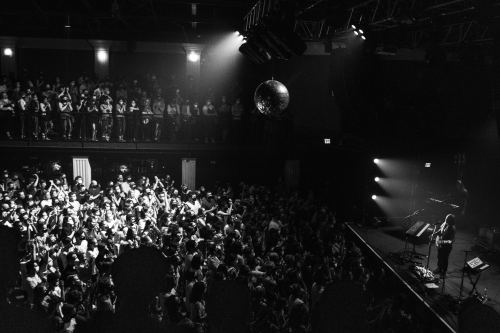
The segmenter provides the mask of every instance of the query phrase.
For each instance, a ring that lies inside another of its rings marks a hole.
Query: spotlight
[[[377,199],[377,195],[374,194],[371,196],[372,200],[376,200]]]
[[[106,63],[108,60],[108,51],[104,49],[99,49],[101,50],[98,50],[96,55],[97,57],[98,62],[102,63]]]
[[[425,168],[430,168],[431,166],[431,162],[426,162],[425,164]]]
[[[356,26],[355,25],[351,25],[352,30],[353,29],[356,29]]]
[[[188,60],[191,62],[196,62],[200,60],[200,54],[197,53],[193,51],[191,51],[188,55]]]
[[[364,31],[361,29],[358,30],[360,34],[364,34]]]
[[[331,143],[331,139],[329,138],[325,138],[324,140],[324,144],[330,144]]]
[[[8,47],[3,50],[3,54],[8,57],[12,57],[13,55],[13,50],[10,48]]]
[[[376,164],[377,164],[381,161],[377,158],[376,158],[372,160],[374,161],[373,162]]]
[[[379,182],[380,180],[380,178],[379,177],[375,177],[374,180],[375,182]]]
[[[354,34],[356,36],[360,35],[359,34],[355,29]]]
[[[360,37],[364,40],[366,40],[366,37],[363,35]]]

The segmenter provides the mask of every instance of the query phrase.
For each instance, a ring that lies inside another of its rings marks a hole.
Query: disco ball
[[[289,103],[290,96],[288,90],[285,85],[278,81],[274,80],[269,80],[260,84],[255,91],[254,96],[254,101],[257,108],[262,114],[266,115],[275,116],[279,116],[287,107]]]

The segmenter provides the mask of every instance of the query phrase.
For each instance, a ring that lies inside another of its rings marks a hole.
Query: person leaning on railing
[[[68,91],[69,91],[68,87],[65,87],[59,96],[58,108],[60,113],[61,124],[62,132],[62,138],[65,139],[70,140],[71,138],[72,131],[74,119],[73,118],[73,110],[71,98]]]
[[[101,122],[102,140],[109,142],[111,138],[113,123],[112,111],[113,109],[112,103],[112,99],[109,95],[109,91],[106,89],[104,89],[101,95],[99,108],[101,113]]]
[[[176,100],[174,99],[173,98],[167,106],[166,133],[167,137],[169,141],[173,141],[177,139],[178,120],[180,112],[179,108],[180,109],[178,104],[176,104]]]
[[[26,138],[26,132],[25,134],[26,128],[26,123],[27,105],[29,101],[30,97],[25,93],[22,93],[20,98],[17,103],[17,117],[19,125],[19,135],[22,141]]]
[[[40,105],[37,94],[33,94],[31,99],[28,104],[27,108],[30,120],[30,128],[32,136],[35,140],[38,140],[40,134],[39,119]]]
[[[140,120],[140,108],[139,108],[135,99],[132,99],[127,109],[126,120],[127,139],[135,142],[137,138],[137,133],[139,126],[138,124]]]
[[[88,99],[88,92],[83,92],[79,97],[79,99],[75,106],[75,129],[78,139],[86,140],[87,133],[86,132],[86,106]]]
[[[0,102],[0,125],[1,131],[0,135],[5,135],[9,140],[13,139],[11,131],[11,128],[13,124],[13,119],[15,115],[14,110],[14,103],[8,98],[8,94],[6,92],[2,92]]]
[[[115,107],[115,108],[116,130],[119,142],[125,142],[124,137],[126,129],[126,125],[125,116],[127,112],[127,105],[124,99],[125,98],[120,97]]]
[[[192,135],[192,121],[193,117],[192,112],[192,107],[191,103],[189,99],[186,99],[183,103],[180,108],[180,124],[179,128],[180,136],[181,140],[186,141],[190,140]]]
[[[45,95],[40,103],[39,121],[41,129],[41,136],[42,140],[50,140],[49,135],[49,131],[51,127],[52,106],[51,105],[48,99]]]
[[[97,97],[96,95],[92,95],[92,96],[85,105],[90,139],[92,141],[98,141],[97,137],[98,133],[99,119],[99,113]]]
[[[152,136],[152,132],[153,114],[151,106],[151,101],[149,98],[145,98],[144,101],[141,112],[141,121],[140,125],[141,133],[141,137],[142,141],[150,141]]]
[[[154,119],[153,126],[153,133],[154,141],[158,142],[161,138],[162,134],[162,128],[164,124],[164,120],[165,108],[166,108],[164,99],[161,95],[157,95],[153,103],[152,112],[153,110],[153,121]]]

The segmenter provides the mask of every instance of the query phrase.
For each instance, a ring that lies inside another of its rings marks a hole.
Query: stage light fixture
[[[356,30],[357,29],[355,25],[351,25],[351,28]]]
[[[324,144],[331,144],[331,139],[329,138],[325,138],[324,140]]]
[[[108,60],[108,51],[104,49],[99,49],[96,54],[98,62],[102,63],[106,63]]]
[[[380,178],[379,177],[375,177],[374,180],[375,182],[379,182],[380,180]]]
[[[198,62],[200,59],[200,54],[194,51],[190,51],[188,55],[188,60],[191,62]]]
[[[253,41],[247,40],[248,41],[244,43],[239,47],[239,51],[248,57],[253,61],[256,63],[261,64],[267,61],[268,59],[267,54],[264,54],[263,50],[257,46]]]
[[[363,35],[360,37],[364,40],[366,40],[366,37]]]
[[[4,48],[3,53],[4,55],[8,57],[12,57],[13,55],[13,50],[11,48],[7,47],[8,48]]]
[[[294,55],[301,55],[307,50],[307,46],[287,20],[292,18],[287,15],[283,16],[277,12],[270,15],[268,18],[244,31],[244,35],[246,40],[246,44],[250,44],[252,46],[240,48],[240,51],[246,55],[252,54],[250,57],[254,62],[263,63],[273,59],[280,60],[288,60]],[[257,55],[251,53],[257,53]]]
[[[354,34],[356,36],[360,35],[359,34],[355,29]]]
[[[377,195],[374,194],[371,196],[372,200],[376,200],[377,199]]]
[[[364,34],[364,31],[361,29],[358,30],[360,34]]]
[[[376,165],[377,164],[381,161],[377,158],[374,158],[373,161]]]
[[[425,164],[425,168],[430,168],[431,166],[431,162],[426,162]]]

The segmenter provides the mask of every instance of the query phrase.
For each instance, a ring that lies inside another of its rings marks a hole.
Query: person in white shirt
[[[72,209],[73,209],[74,212],[77,213],[80,211],[81,204],[80,203],[77,199],[77,197],[76,193],[72,192],[69,194],[68,207]]]
[[[191,211],[194,216],[197,216],[201,207],[201,205],[199,201],[197,199],[197,195],[194,193],[190,195],[189,199],[186,203],[187,208]]]

